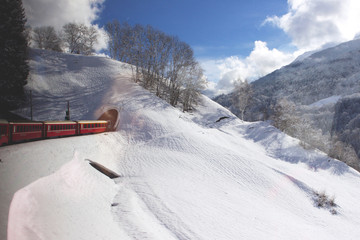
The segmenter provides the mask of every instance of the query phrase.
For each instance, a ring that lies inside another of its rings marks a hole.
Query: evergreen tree
[[[27,79],[29,72],[29,68],[27,62],[27,54],[28,44],[26,36],[25,27],[26,20],[22,2],[21,0],[2,0],[0,6],[0,86],[0,110],[8,110],[13,109],[16,107],[25,99],[23,86],[27,83]]]

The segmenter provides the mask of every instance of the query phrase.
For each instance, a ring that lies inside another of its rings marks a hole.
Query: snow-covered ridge
[[[342,96],[333,96],[323,99],[320,100],[309,105],[309,107],[313,107],[317,108],[322,107],[322,106],[332,104],[330,105],[335,105],[337,102],[341,97]]]
[[[360,174],[338,161],[329,158],[317,151],[307,151],[298,146],[298,141],[283,134],[265,122],[250,123],[242,122],[226,109],[205,97],[193,113],[184,113],[164,102],[131,81],[129,71],[120,63],[105,58],[81,56],[35,51],[32,62],[32,77],[28,87],[33,89],[37,104],[35,114],[40,121],[46,117],[55,118],[64,113],[59,103],[66,99],[72,102],[74,118],[94,118],[107,106],[113,106],[121,110],[117,132],[94,135],[32,142],[0,148],[1,163],[0,168],[1,213],[0,237],[5,239],[7,215],[12,196],[16,192],[11,204],[8,239],[200,239],[357,239],[360,235],[359,225],[360,203]],[[335,197],[337,215],[332,215],[328,209],[316,207],[314,191],[326,191],[327,195]],[[90,166],[86,159],[98,162],[122,176],[113,181]]]

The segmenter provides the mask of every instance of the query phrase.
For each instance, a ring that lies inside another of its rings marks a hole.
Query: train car
[[[41,122],[9,122],[9,143],[26,141],[28,140],[32,140],[39,139],[43,138],[43,123]]]
[[[98,133],[105,132],[107,129],[108,122],[104,120],[97,120],[91,121],[88,120],[84,121],[77,121],[78,125],[78,130],[77,134],[81,135],[83,134]]]
[[[0,146],[7,144],[9,144],[9,136],[10,134],[9,129],[9,125],[8,121],[1,119],[0,120]]]
[[[76,135],[77,133],[77,123],[73,121],[45,121],[44,124],[44,137],[47,138],[59,137]]]

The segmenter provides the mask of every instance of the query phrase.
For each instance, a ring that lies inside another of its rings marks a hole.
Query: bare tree
[[[43,49],[61,52],[62,51],[61,46],[61,40],[55,30],[54,27],[50,26],[41,26],[43,27],[38,27],[34,28],[33,33],[33,39],[35,43],[38,48]]]
[[[294,103],[286,99],[280,99],[273,108],[274,113],[273,113],[272,117],[273,123],[274,126],[284,132],[292,136],[295,136],[296,132],[296,125],[298,124],[299,120],[295,113],[295,107],[296,107]]]
[[[245,81],[238,80],[234,85],[234,89],[232,97],[233,104],[238,108],[241,114],[241,120],[244,120],[244,113],[246,109],[250,104],[252,99],[253,93],[252,87],[251,86],[246,79]]]
[[[87,28],[87,34],[86,32],[87,37],[86,39],[87,51],[88,49],[87,55],[89,55],[93,53],[94,51],[94,46],[98,41],[98,33],[97,29],[93,26],[91,26]]]
[[[187,111],[191,110],[194,104],[196,104],[199,97],[202,91],[205,89],[206,83],[205,77],[204,77],[202,68],[200,67],[198,63],[194,63],[189,72],[189,75],[185,78],[183,86],[184,87],[182,91],[183,111]]]
[[[89,27],[83,24],[69,23],[63,26],[63,38],[70,53],[82,54],[89,55],[94,52],[94,51],[93,47],[97,40],[97,31],[93,26]]]
[[[354,149],[351,145],[338,140],[337,138],[334,138],[328,155],[331,157],[338,159],[343,162],[357,170],[360,171],[360,168],[359,159]]]

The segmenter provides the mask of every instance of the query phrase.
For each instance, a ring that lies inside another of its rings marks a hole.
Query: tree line
[[[203,71],[198,62],[195,60],[193,51],[189,45],[174,36],[170,36],[148,25],[144,26],[138,24],[133,26],[127,23],[121,23],[116,20],[105,25],[105,29],[109,38],[109,53],[111,58],[130,64],[133,75],[133,80],[140,83],[144,87],[154,92],[159,97],[169,102],[172,106],[176,106],[178,103],[182,103],[182,107],[184,111],[190,110],[197,101],[200,94],[204,88],[206,82],[203,75]]]
[[[11,1],[3,1],[0,5],[0,64],[0,113],[16,108],[24,102],[25,98],[23,87],[26,85],[29,72],[29,68],[27,63],[28,53],[28,44],[25,32],[25,27],[26,19],[21,0],[13,0]]]
[[[57,32],[53,26],[46,26],[36,27],[33,29],[30,27],[27,28],[29,41],[33,42],[36,48],[61,52],[68,51],[66,52],[77,54],[90,55],[95,52],[94,45],[97,41],[98,36],[98,32],[94,26],[87,26],[83,24],[75,23],[66,23],[62,28],[62,30]]]

